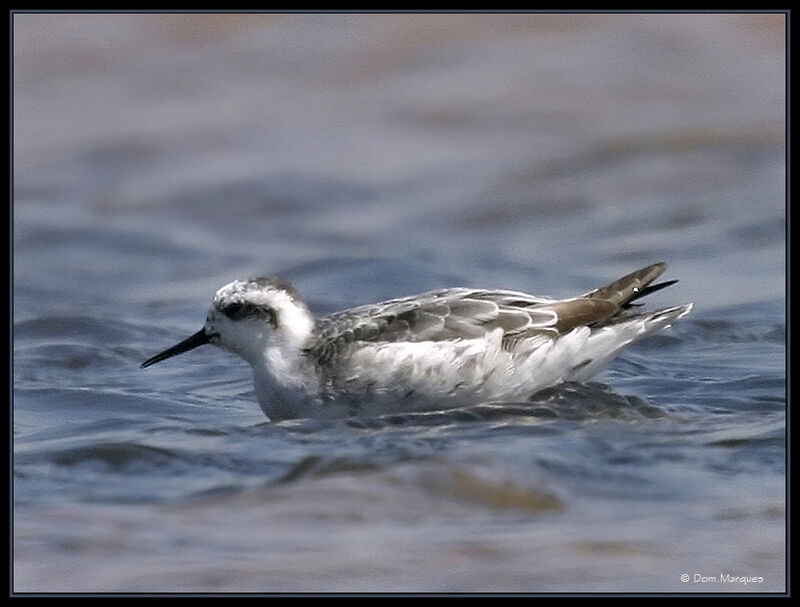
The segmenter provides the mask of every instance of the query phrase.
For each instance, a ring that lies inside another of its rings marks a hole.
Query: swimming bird
[[[192,336],[143,362],[143,368],[209,343],[241,356],[253,369],[256,396],[263,411],[271,421],[302,417],[335,417],[449,409],[493,401],[518,401],[564,381],[586,381],[600,371],[626,346],[664,328],[690,312],[692,303],[643,313],[636,301],[677,281],[650,284],[666,270],[666,263],[657,263],[631,273],[603,287],[569,299],[552,299],[516,291],[466,288],[447,288],[341,311],[325,317],[315,317],[290,283],[273,277],[233,281],[216,291],[203,328]]]

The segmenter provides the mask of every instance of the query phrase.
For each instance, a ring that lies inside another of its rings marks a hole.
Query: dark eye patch
[[[224,306],[221,310],[225,315],[232,320],[239,320],[249,316],[252,311],[252,306],[241,302],[233,302]]]
[[[246,302],[232,302],[222,307],[221,312],[230,319],[236,321],[254,317],[266,319],[273,327],[277,327],[277,321],[275,311],[269,307],[263,306],[258,306],[254,304]]]

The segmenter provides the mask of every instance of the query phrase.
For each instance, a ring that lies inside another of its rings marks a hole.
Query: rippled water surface
[[[13,581],[15,592],[118,591],[523,591],[780,592],[785,588],[785,37],[781,15],[77,15],[14,14],[14,375]],[[317,313],[446,286],[500,287],[562,297],[583,293],[638,267],[663,259],[679,283],[650,297],[650,306],[695,302],[694,312],[667,332],[635,345],[592,383],[559,385],[524,402],[487,404],[448,412],[270,424],[258,408],[246,363],[208,346],[141,372],[141,361],[199,329],[214,290],[234,278],[261,275],[289,278]]]

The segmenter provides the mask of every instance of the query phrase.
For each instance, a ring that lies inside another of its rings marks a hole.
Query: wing
[[[319,320],[316,338],[306,352],[324,365],[355,342],[438,341],[479,338],[498,329],[502,330],[504,344],[511,344],[521,339],[537,336],[554,339],[578,327],[616,321],[632,314],[633,301],[676,282],[672,281],[648,286],[667,268],[665,263],[657,263],[631,273],[607,285],[573,299],[555,300],[535,296],[520,292],[500,290],[446,289],[347,310]]]
[[[502,329],[504,341],[509,342],[539,334],[553,338],[578,326],[595,322],[609,317],[617,310],[617,306],[605,300],[584,298],[557,301],[513,291],[448,289],[352,309],[320,319],[317,337],[307,352],[323,365],[355,342],[438,341],[479,338],[498,329]]]

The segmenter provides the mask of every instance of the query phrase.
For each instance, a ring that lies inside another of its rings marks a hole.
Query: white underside
[[[500,328],[482,338],[434,342],[363,342],[337,371],[334,381],[323,391],[316,370],[295,358],[291,359],[279,350],[268,350],[262,360],[253,365],[257,395],[262,409],[271,420],[301,417],[338,417],[352,415],[380,415],[400,412],[438,410],[492,401],[523,401],[538,391],[565,381],[586,381],[607,366],[625,346],[667,326],[690,311],[690,305],[664,310],[598,329],[579,327],[555,340],[543,335],[517,341],[510,350],[503,347]]]

